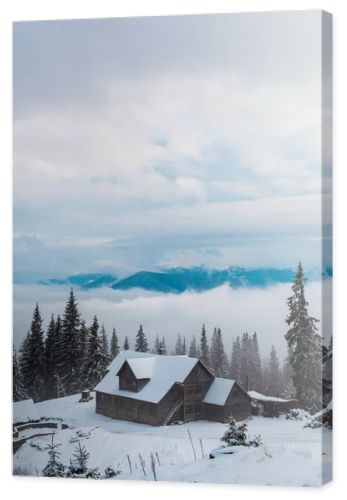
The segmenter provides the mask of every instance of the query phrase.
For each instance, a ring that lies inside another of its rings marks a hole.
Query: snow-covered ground
[[[158,427],[113,420],[95,413],[95,400],[85,403],[78,403],[79,395],[42,402],[37,405],[41,417],[54,418],[61,418],[73,428],[56,432],[55,441],[60,443],[61,461],[67,466],[76,445],[76,430],[90,431],[90,436],[80,439],[90,453],[89,467],[98,467],[102,472],[108,465],[121,470],[120,479],[138,479],[153,480],[150,457],[153,452],[156,462],[157,480],[218,483],[239,483],[302,486],[317,486],[322,484],[322,458],[329,459],[330,453],[322,457],[322,439],[329,441],[331,430],[303,428],[304,422],[287,420],[283,417],[277,418],[252,417],[248,423],[249,437],[261,434],[263,445],[258,448],[237,447],[233,455],[219,456],[213,460],[209,459],[209,452],[221,445],[220,439],[226,428],[225,424],[203,421],[193,422],[189,424]],[[47,451],[40,451],[29,443],[44,445],[50,442],[50,436],[33,439],[22,446],[14,456],[14,468],[38,476],[47,462]],[[141,466],[139,453],[145,463],[145,476]],[[192,437],[193,447],[188,432],[188,428]],[[130,473],[129,459],[132,469]]]

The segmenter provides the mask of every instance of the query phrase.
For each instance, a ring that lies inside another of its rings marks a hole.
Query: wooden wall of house
[[[176,402],[183,399],[183,387],[179,384],[175,384],[159,403],[152,403],[122,396],[112,395],[96,392],[96,412],[115,419],[125,420],[139,423],[143,423],[151,425],[160,425],[162,421]],[[174,414],[174,420],[183,420],[182,410]]]
[[[202,402],[210,386],[214,379],[213,375],[199,362],[195,366],[187,377],[184,382],[184,396],[183,419],[186,422],[202,419],[206,418],[203,404]]]
[[[231,416],[238,421],[243,420],[247,418],[251,415],[251,400],[247,393],[235,382],[229,395],[226,401],[224,408],[224,421],[228,422]]]

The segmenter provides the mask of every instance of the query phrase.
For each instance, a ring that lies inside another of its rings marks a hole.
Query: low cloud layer
[[[251,332],[258,331],[261,351],[264,356],[268,354],[273,343],[282,359],[286,354],[286,346],[284,337],[287,327],[285,321],[288,311],[286,301],[291,292],[290,285],[286,284],[262,289],[240,289],[234,290],[226,286],[202,293],[187,292],[180,295],[159,294],[134,290],[128,292],[106,289],[94,290],[90,292],[76,291],[82,316],[90,323],[94,313],[98,316],[100,323],[104,323],[109,335],[114,325],[121,340],[128,334],[132,345],[139,323],[143,324],[151,345],[156,335],[165,336],[169,349],[173,347],[177,334],[180,333],[189,339],[193,334],[200,335],[202,322],[206,324],[210,336],[215,325],[222,329],[226,350],[230,352],[232,339],[246,331]],[[62,314],[68,291],[65,287],[53,287],[16,285],[14,289],[14,339],[17,346],[30,326],[32,311],[36,300],[38,300],[46,325],[51,313]],[[318,281],[307,285],[306,290],[310,314],[321,319],[321,286]]]

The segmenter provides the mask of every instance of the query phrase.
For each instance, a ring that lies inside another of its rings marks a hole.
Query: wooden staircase
[[[159,425],[165,426],[167,425],[176,412],[180,409],[183,404],[183,402],[182,400],[178,400],[173,406],[165,416],[161,422],[161,424]]]

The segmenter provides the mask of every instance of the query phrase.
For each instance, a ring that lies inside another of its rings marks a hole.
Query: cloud
[[[232,339],[246,331],[250,332],[257,331],[263,356],[268,354],[273,343],[282,359],[287,350],[284,337],[287,327],[285,320],[287,313],[286,299],[291,293],[290,284],[270,287],[266,289],[240,289],[234,290],[226,286],[202,293],[187,292],[180,295],[161,294],[132,290],[128,292],[103,289],[86,292],[78,291],[77,296],[83,317],[90,323],[94,314],[104,323],[108,333],[115,326],[121,339],[128,335],[132,343],[140,323],[142,323],[152,345],[157,334],[165,336],[169,349],[173,348],[177,334],[180,333],[190,339],[193,334],[199,336],[202,323],[205,323],[210,337],[215,325],[222,328],[226,350],[230,352]],[[68,290],[64,288],[16,285],[14,291],[15,296],[14,325],[15,338],[17,345],[29,327],[34,302],[38,300],[47,326],[51,313],[62,313]],[[321,286],[318,281],[306,286],[306,293],[309,303],[310,314],[321,319]]]
[[[319,13],[282,15],[218,16],[49,23],[25,23],[15,26],[15,57],[14,80],[15,106],[14,141],[14,222],[16,235],[24,234],[38,238],[43,244],[40,255],[30,250],[20,252],[21,265],[15,263],[24,273],[46,277],[55,273],[93,271],[102,263],[112,263],[114,267],[153,267],[162,262],[199,258],[200,247],[209,248],[212,265],[242,264],[247,256],[249,265],[278,261],[282,265],[293,265],[297,259],[308,260],[315,266],[320,257],[319,243],[308,249],[307,239],[320,236],[320,130],[321,116],[319,43],[320,20]],[[123,240],[112,248],[107,242]]]

